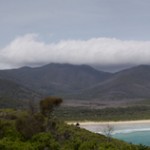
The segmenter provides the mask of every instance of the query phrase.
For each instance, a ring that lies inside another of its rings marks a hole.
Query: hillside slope
[[[108,78],[113,74],[100,71],[98,71],[91,67],[86,65],[81,65],[61,64],[56,64],[52,63],[44,66],[35,68],[25,67],[19,69],[5,70],[1,70],[0,73],[0,77],[4,79],[8,79],[14,81],[27,87],[34,90],[46,95],[64,93],[68,93],[83,89],[87,87],[90,87]]]
[[[91,88],[86,89],[82,91],[79,95],[83,97],[89,98],[110,99],[119,99],[117,100],[123,99],[127,99],[125,100],[132,99],[143,99],[150,98],[150,66],[144,65],[140,65],[142,66],[139,66],[124,70],[114,74],[114,76],[107,80]]]
[[[81,128],[74,125],[68,125],[65,123],[59,120],[52,118],[49,120],[49,124],[46,125],[47,119],[46,117],[39,113],[35,114],[32,114],[28,112],[18,110],[18,112],[14,110],[10,110],[6,109],[8,110],[0,110],[0,125],[1,129],[0,142],[0,149],[5,150],[61,150],[149,150],[150,148],[145,146],[129,144],[119,140],[111,138],[111,136],[105,136],[100,134],[92,133],[86,130]]]
[[[22,106],[22,107],[27,103],[28,103],[29,100],[38,100],[41,96],[41,95],[34,91],[27,88],[12,81],[1,79],[0,80],[0,106],[1,108],[6,107],[14,107],[18,106],[18,107]]]

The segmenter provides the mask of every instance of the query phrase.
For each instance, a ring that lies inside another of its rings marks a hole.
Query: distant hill
[[[107,80],[106,80],[91,88],[86,89],[82,91],[79,95],[85,98],[92,99],[90,98],[105,99],[112,99],[110,100],[116,99],[120,100],[122,99],[126,100],[131,99],[145,99],[150,98],[150,66],[146,65],[141,65],[139,66],[138,66],[128,69],[115,73],[114,76],[113,76]]]

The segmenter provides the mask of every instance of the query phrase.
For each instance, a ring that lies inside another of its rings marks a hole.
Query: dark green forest
[[[56,109],[58,110],[54,112],[55,116],[56,116],[63,120],[70,121],[118,121],[135,120],[143,120],[150,119],[150,106],[148,105],[146,105],[140,106],[134,106],[109,108],[98,109],[83,107],[60,107]]]

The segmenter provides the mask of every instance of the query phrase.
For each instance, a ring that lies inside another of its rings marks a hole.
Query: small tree
[[[104,135],[107,137],[107,141],[110,142],[112,135],[112,134],[114,131],[114,126],[113,126],[109,124],[107,124],[103,131]]]
[[[57,97],[47,97],[43,99],[40,101],[40,109],[42,114],[47,117],[50,117],[55,107],[58,107],[63,101],[61,98]]]
[[[53,121],[52,117],[52,113],[54,110],[54,108],[59,106],[63,101],[61,98],[57,97],[47,97],[43,99],[40,101],[40,109],[42,114],[48,118],[46,126],[46,131],[53,130],[55,129],[56,123],[57,122]]]
[[[16,128],[19,133],[21,133],[21,134],[24,138],[29,139],[35,134],[45,131],[45,127],[44,122],[45,124],[45,120],[44,116],[39,113],[40,114],[29,115],[31,114],[25,115],[27,116],[22,116],[16,120]]]

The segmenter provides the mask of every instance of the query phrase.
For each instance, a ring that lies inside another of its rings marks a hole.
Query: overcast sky
[[[26,65],[31,66],[43,65],[51,62],[81,64],[89,64],[94,66],[98,66],[103,69],[108,69],[113,68],[114,70],[139,64],[150,64],[150,9],[150,0],[11,0],[0,0],[0,69],[19,67]]]

